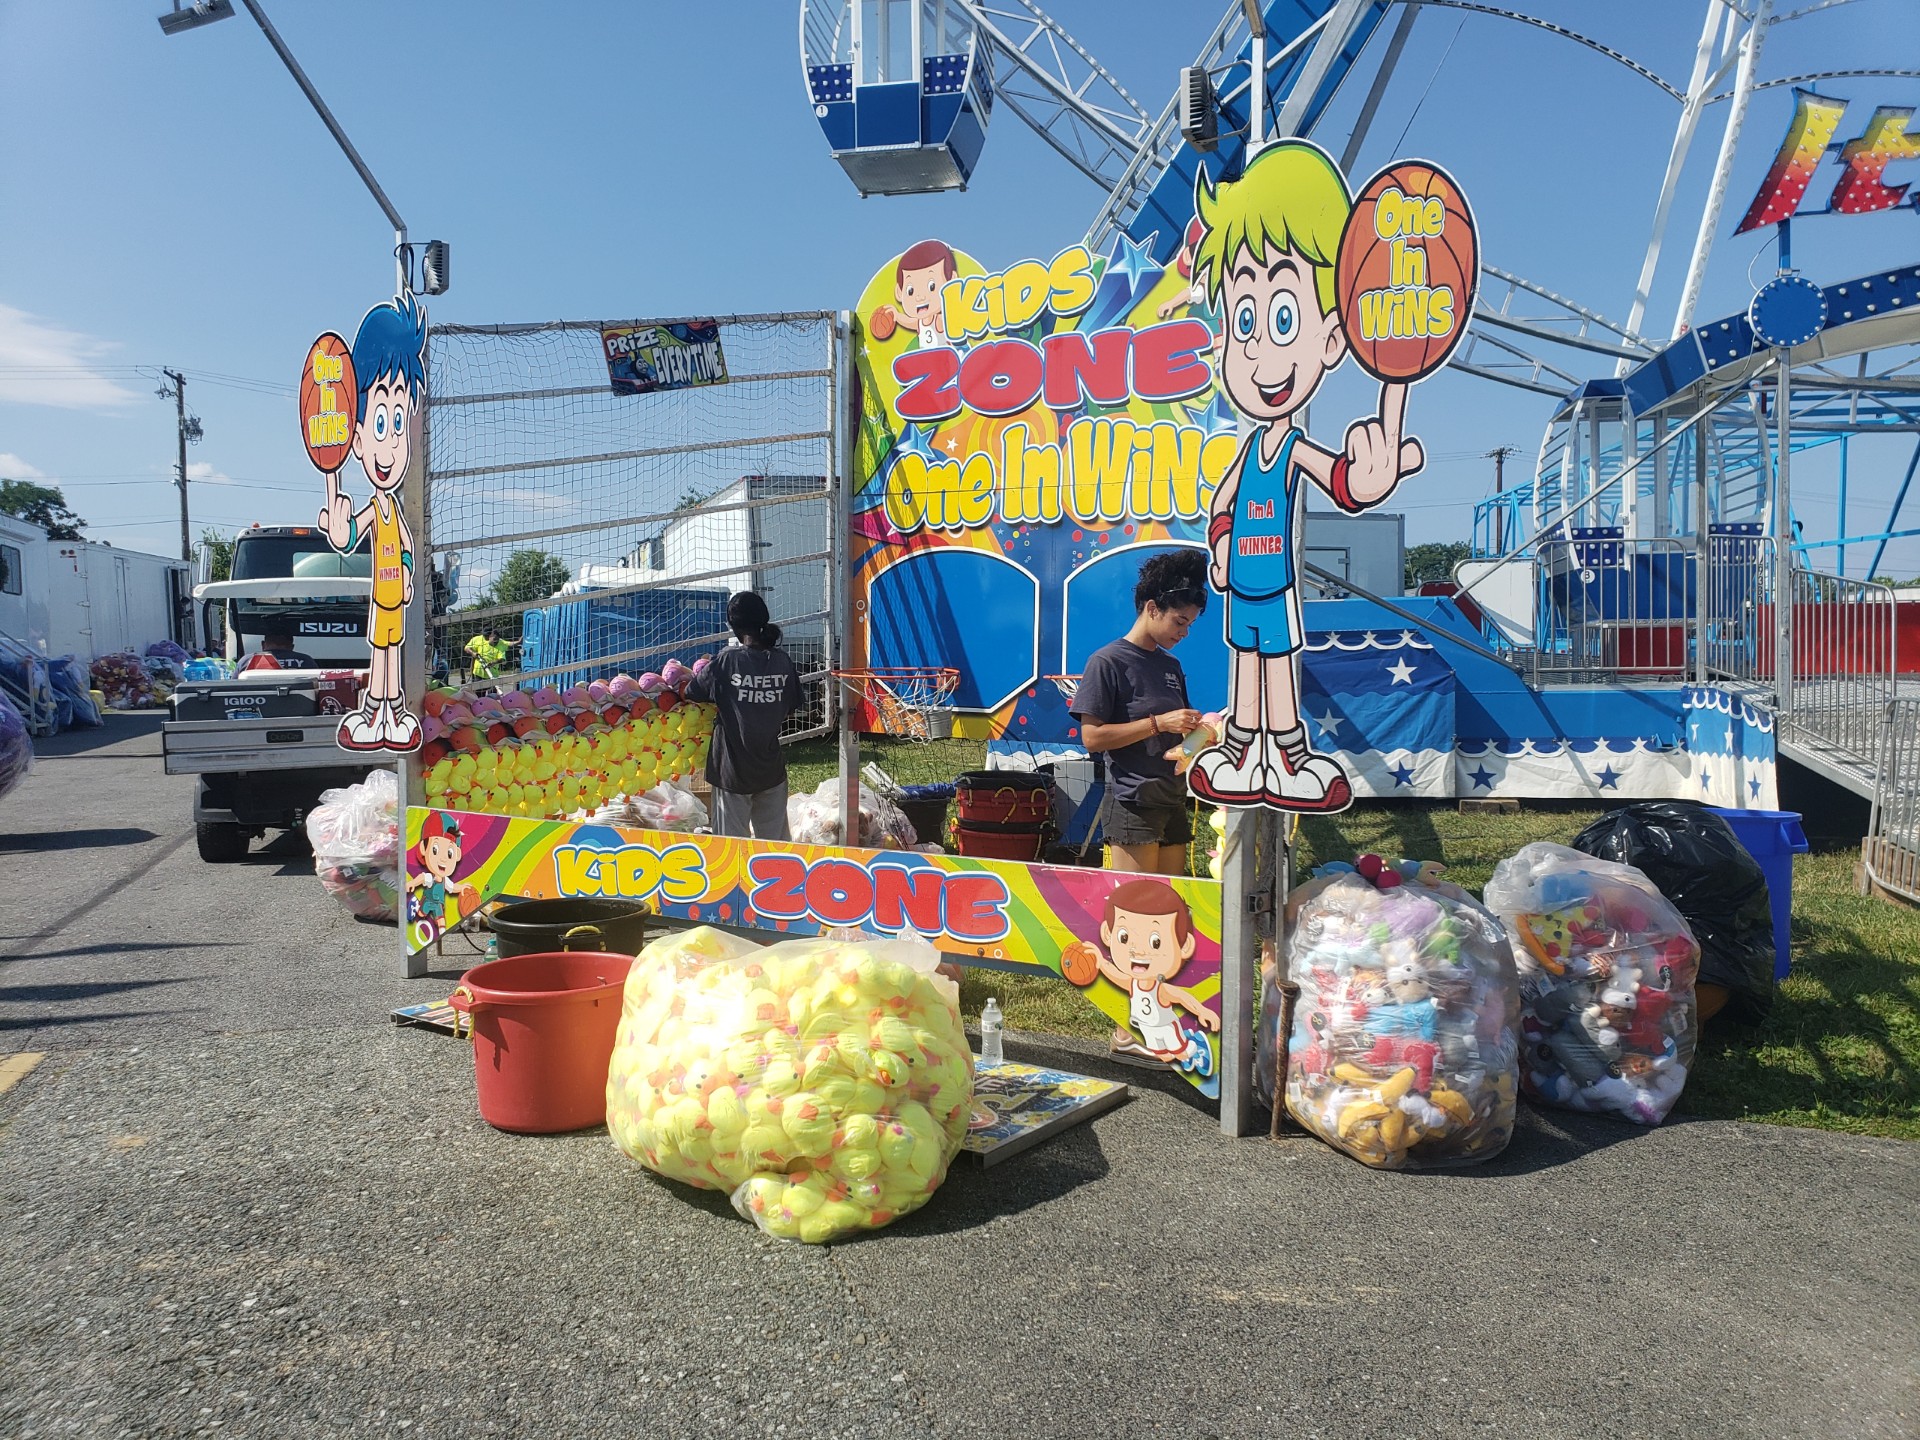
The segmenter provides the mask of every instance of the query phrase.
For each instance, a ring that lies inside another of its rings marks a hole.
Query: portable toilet
[[[801,0],[800,45],[809,99],[834,155],[862,195],[923,193],[965,188],[983,146],[992,100],[990,71],[970,14],[954,0]]]

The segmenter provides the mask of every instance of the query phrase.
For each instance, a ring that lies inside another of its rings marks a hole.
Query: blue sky
[[[529,0],[267,0],[268,10],[409,223],[413,237],[453,243],[453,290],[431,304],[434,319],[474,323],[844,307],[879,265],[915,239],[935,233],[994,267],[1078,240],[1102,197],[1003,108],[967,194],[861,201],[829,156],[803,99],[792,1]],[[392,293],[390,239],[383,219],[246,16],[167,39],[154,21],[168,0],[0,1],[0,474],[58,482],[97,538],[162,553],[177,547],[173,406],[152,396],[160,365],[183,369],[207,439],[190,451],[194,527],[311,521],[321,488],[298,443],[292,385],[308,340]],[[1678,107],[1643,78],[1545,33],[1486,16],[1424,9],[1360,161],[1365,171],[1396,154],[1426,154],[1451,168],[1475,202],[1488,259],[1618,319],[1626,315]],[[1529,465],[1551,405],[1540,396],[1447,374],[1420,388],[1408,411],[1434,462],[1394,503],[1409,514],[1409,539],[1463,538],[1491,479],[1483,451],[1510,443]],[[1155,113],[1220,14],[1224,0],[1052,0],[1048,8]],[[1857,0],[1775,31],[1760,67],[1766,77],[1844,66],[1920,66],[1920,9],[1909,0]],[[1767,241],[1729,235],[1788,123],[1789,90],[1756,98],[1723,217],[1701,319],[1740,309],[1772,265]],[[1684,85],[1704,9],[1692,0],[1533,1],[1533,12],[1579,27]],[[1920,218],[1905,212],[1807,221],[1796,230],[1796,260],[1828,282],[1920,256]],[[1669,325],[1726,107],[1709,110],[1679,201],[1647,328]],[[1874,105],[1920,103],[1920,80],[1855,79],[1824,87],[1853,101],[1841,135],[1855,134]],[[1890,496],[1906,451],[1875,442],[1854,447],[1854,494]],[[1808,529],[1831,530],[1832,454],[1797,470]],[[1321,136],[1338,149],[1365,83],[1344,92]],[[1920,572],[1920,546],[1902,543],[1883,568]],[[1911,161],[1887,178],[1920,180]],[[1347,403],[1335,388],[1315,408]]]

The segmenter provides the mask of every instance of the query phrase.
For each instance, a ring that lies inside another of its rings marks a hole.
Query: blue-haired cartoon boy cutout
[[[372,486],[368,501],[357,509],[341,488],[339,470],[328,473],[326,502],[318,523],[336,552],[351,553],[370,536],[372,586],[368,633],[372,657],[360,707],[344,715],[338,733],[339,744],[350,749],[408,752],[419,748],[421,725],[405,704],[401,664],[405,610],[413,598],[413,540],[402,513],[401,488],[408,469],[412,434],[424,404],[426,315],[410,294],[367,311],[351,347],[358,402],[351,446]]]
[[[1420,441],[1401,437],[1407,385],[1383,384],[1378,416],[1357,420],[1346,432],[1344,454],[1317,446],[1300,428],[1307,404],[1348,353],[1336,301],[1336,260],[1341,235],[1353,202],[1334,160],[1309,142],[1284,140],[1261,151],[1237,181],[1210,187],[1203,172],[1196,186],[1196,211],[1203,230],[1194,248],[1193,273],[1224,314],[1217,354],[1219,384],[1247,424],[1247,439],[1213,495],[1207,536],[1213,586],[1226,594],[1226,638],[1233,652],[1227,722],[1219,741],[1198,754],[1189,772],[1189,787],[1205,801],[1232,807],[1268,806],[1291,811],[1336,811],[1352,802],[1351,782],[1336,760],[1311,750],[1300,713],[1296,659],[1305,642],[1297,569],[1306,482],[1318,487],[1341,509],[1353,513],[1376,506],[1425,463]]]

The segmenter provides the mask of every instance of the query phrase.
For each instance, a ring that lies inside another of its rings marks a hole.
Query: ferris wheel
[[[1638,434],[1690,417],[1704,388],[1733,386],[1765,346],[1741,317],[1701,322],[1695,313],[1724,209],[1731,166],[1756,94],[1845,78],[1920,77],[1920,71],[1871,67],[1766,76],[1763,49],[1782,27],[1859,0],[1811,0],[1793,9],[1772,0],[1702,0],[1703,21],[1689,76],[1679,84],[1632,56],[1546,17],[1474,0],[1246,0],[1230,5],[1180,77],[1180,90],[1154,114],[1034,0],[801,0],[800,47],[808,96],[833,154],[863,194],[921,193],[967,186],[996,109],[1010,111],[1099,189],[1086,241],[1101,254],[1122,234],[1167,264],[1191,215],[1195,175],[1232,176],[1264,139],[1311,136],[1351,166],[1422,10],[1449,10],[1476,24],[1524,26],[1553,36],[1595,64],[1625,68],[1678,111],[1637,279],[1621,320],[1486,260],[1469,336],[1450,361],[1452,369],[1556,400],[1530,483],[1481,505],[1475,539],[1505,547],[1544,527],[1603,518],[1662,533],[1684,533],[1698,522],[1770,524],[1772,470],[1765,408],[1719,408],[1704,430],[1705,464],[1678,445],[1630,487],[1615,482],[1634,466]],[[1850,326],[1837,312],[1808,357],[1818,372],[1794,413],[1794,447],[1874,431],[1916,431],[1911,394],[1916,334],[1902,326]],[[1665,326],[1649,314],[1653,283],[1674,232],[1680,176],[1711,115],[1722,125],[1706,201],[1694,224],[1679,305]],[[1333,99],[1349,82],[1369,88],[1347,135],[1321,133]],[[1704,511],[1694,478],[1712,476]],[[1879,534],[1882,549],[1898,518],[1898,504]]]

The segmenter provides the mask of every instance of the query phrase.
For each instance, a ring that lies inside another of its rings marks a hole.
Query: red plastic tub
[[[1043,852],[1048,833],[1045,827],[977,827],[960,823],[955,825],[953,832],[956,848],[962,856],[1007,860],[1029,863],[1038,862]]]
[[[474,1052],[479,1111],[488,1123],[503,1131],[539,1134],[584,1129],[604,1123],[608,1071],[621,1010],[624,983],[634,957],[600,952],[526,954],[485,963],[466,972],[450,1001],[467,1019]]]
[[[1052,802],[1051,785],[1047,777],[1028,772],[1012,771],[978,771],[964,773],[954,782],[958,819],[965,824],[985,823],[992,825],[1041,825],[1050,819]]]

